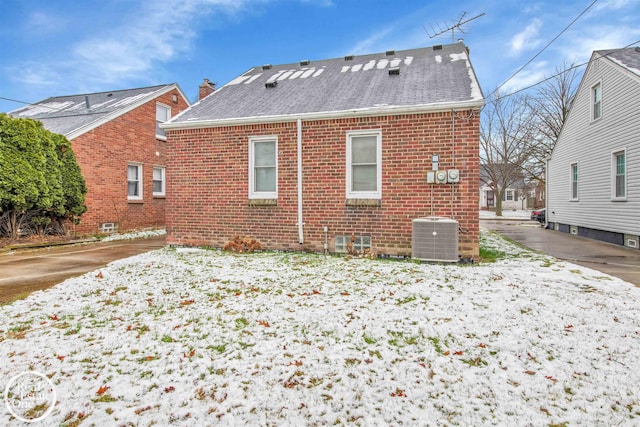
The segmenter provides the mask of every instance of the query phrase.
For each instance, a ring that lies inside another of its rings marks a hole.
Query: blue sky
[[[450,43],[452,32],[430,39],[432,32],[452,26],[466,11],[466,17],[485,15],[463,26],[464,34],[456,32],[455,39],[462,38],[471,50],[471,60],[486,96],[536,54],[590,5],[593,0],[563,1],[462,0],[458,1],[402,0],[193,0],[171,1],[126,0],[86,1],[0,0],[0,97],[26,102],[34,102],[53,96],[114,90],[177,82],[190,100],[197,98],[198,87],[205,77],[221,86],[255,65],[290,63],[306,59],[313,60]],[[566,62],[586,62],[593,50],[623,47],[640,41],[640,0],[597,0],[591,8],[535,60],[503,87],[509,91],[538,82]],[[0,99],[0,112],[15,110],[25,104]]]

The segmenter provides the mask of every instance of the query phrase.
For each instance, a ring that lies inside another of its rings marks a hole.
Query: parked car
[[[531,213],[531,220],[536,220],[541,223],[545,223],[546,221],[546,210],[547,209],[543,208],[542,209],[534,210]]]

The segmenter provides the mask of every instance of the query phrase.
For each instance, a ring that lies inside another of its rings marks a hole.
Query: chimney
[[[203,83],[199,86],[199,100],[203,99],[215,91],[215,83],[210,82],[208,78],[204,78],[204,79]]]

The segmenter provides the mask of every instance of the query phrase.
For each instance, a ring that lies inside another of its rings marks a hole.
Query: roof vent
[[[308,60],[304,60],[300,61],[300,65],[302,66],[306,66],[310,64],[310,60],[306,59]]]
[[[434,45],[433,48],[434,51],[438,50],[442,50],[443,46],[441,45]]]
[[[400,68],[398,67],[390,67],[388,71],[389,75],[399,75],[400,73]]]
[[[268,88],[275,88],[277,85],[277,81],[269,81],[265,83],[265,87]]]
[[[264,70],[268,70],[272,68],[272,65],[270,64],[266,64],[262,66],[263,71]]]
[[[90,109],[90,104],[88,95],[85,95],[85,105],[87,109]]]
[[[346,61],[350,61],[354,59],[354,55],[348,55],[344,57],[345,62]]]
[[[387,50],[385,53],[386,56],[394,56],[396,52],[394,51],[396,50]]]

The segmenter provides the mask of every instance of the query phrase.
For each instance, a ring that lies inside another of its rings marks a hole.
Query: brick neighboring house
[[[164,125],[168,140],[168,165],[167,240],[170,244],[222,246],[236,235],[256,237],[267,249],[344,252],[354,236],[353,250],[371,249],[372,253],[402,256],[412,255],[412,219],[430,216],[448,217],[460,221],[459,252],[463,258],[479,257],[479,110],[485,103],[465,46],[459,44],[280,65],[253,67]],[[455,184],[428,184],[426,178],[436,159],[440,170],[459,169],[460,181]]]
[[[65,136],[70,141],[88,187],[85,203],[88,209],[75,229],[76,233],[93,233],[130,230],[165,226],[166,149],[166,135],[158,124],[186,109],[190,103],[176,83],[158,86],[78,95],[53,97],[8,113],[14,117],[29,118],[41,121],[46,129]]]

